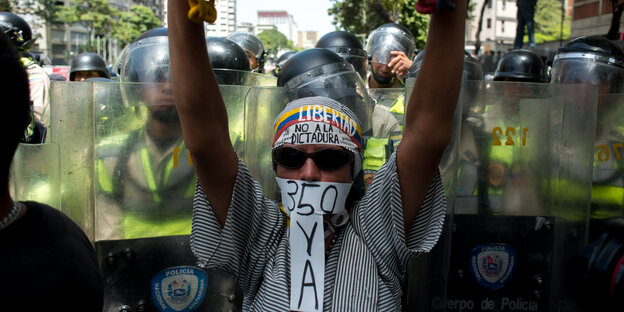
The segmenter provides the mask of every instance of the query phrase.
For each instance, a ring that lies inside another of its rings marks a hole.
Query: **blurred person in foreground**
[[[0,34],[0,60],[4,73],[0,79],[0,87],[5,97],[6,109],[0,122],[3,150],[0,162],[2,179],[0,185],[2,192],[0,200],[0,277],[0,300],[3,311],[42,311],[59,310],[71,305],[79,307],[81,311],[101,311],[103,302],[103,286],[94,249],[83,231],[63,213],[49,206],[32,201],[24,202],[13,201],[9,192],[9,174],[11,163],[19,142],[29,122],[29,92],[28,77],[15,48],[4,34]]]
[[[200,266],[222,268],[235,276],[244,294],[243,310],[306,310],[401,311],[401,288],[409,262],[419,254],[430,250],[438,239],[442,226],[446,204],[437,166],[451,135],[453,113],[459,93],[463,55],[466,1],[458,1],[456,11],[435,13],[431,19],[427,49],[431,50],[423,61],[422,74],[414,89],[420,97],[413,97],[406,115],[405,134],[398,149],[381,169],[362,199],[347,200],[351,184],[361,169],[362,155],[361,130],[358,117],[347,106],[326,97],[307,97],[291,101],[276,119],[272,157],[282,195],[281,203],[264,198],[262,189],[252,179],[245,165],[236,155],[229,140],[227,114],[204,44],[203,26],[187,20],[188,3],[170,1],[169,8],[171,75],[175,104],[180,115],[186,145],[191,153],[199,180],[195,195],[191,246]]]

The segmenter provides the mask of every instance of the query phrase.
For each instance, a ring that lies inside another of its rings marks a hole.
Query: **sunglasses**
[[[320,149],[311,153],[308,153],[296,148],[288,147],[280,147],[273,150],[272,155],[275,162],[282,167],[290,169],[297,169],[303,166],[307,159],[311,158],[319,169],[326,171],[331,171],[339,169],[354,161],[354,157],[352,153],[341,149],[329,149],[331,148]]]

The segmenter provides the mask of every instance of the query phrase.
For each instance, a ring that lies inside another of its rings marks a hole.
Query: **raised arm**
[[[192,22],[187,18],[188,2],[184,0],[168,1],[168,16],[170,51],[171,75],[174,99],[181,121],[185,143],[191,153],[196,172],[200,183],[206,195],[221,226],[224,226],[230,202],[238,165],[237,159],[228,134],[228,119],[226,110],[215,75],[210,64],[205,41],[203,23],[199,24]]]
[[[428,35],[423,62],[419,72],[417,80],[409,101],[405,118],[404,135],[397,152],[397,167],[402,196],[405,230],[407,231],[418,213],[427,191],[437,170],[442,153],[449,142],[452,134],[453,117],[460,90],[463,64],[464,44],[464,31],[466,19],[466,10],[467,0],[455,0],[456,7],[453,12],[445,11],[432,14],[430,21]]]

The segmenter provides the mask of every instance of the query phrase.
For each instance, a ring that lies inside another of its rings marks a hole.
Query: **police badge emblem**
[[[517,259],[516,252],[511,246],[501,243],[490,243],[477,246],[471,250],[470,269],[473,277],[478,284],[490,290],[495,290],[503,287],[512,275],[515,269]]]
[[[152,297],[155,304],[161,312],[188,312],[196,310],[203,300],[206,289],[206,274],[201,268],[189,266],[179,266],[165,269],[156,274],[152,279],[151,286]]]

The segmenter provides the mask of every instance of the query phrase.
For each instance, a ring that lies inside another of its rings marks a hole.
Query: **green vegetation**
[[[560,40],[562,25],[561,17],[562,12],[561,3],[557,0],[538,0],[535,11],[534,21],[535,23],[535,39],[536,43],[555,41]],[[563,22],[563,34],[562,39],[565,40],[570,37],[571,27],[571,16],[566,16]],[[524,42],[528,42],[528,36],[525,34]]]
[[[423,49],[425,42],[429,19],[428,15],[423,15],[416,13],[414,8],[417,0],[402,0],[398,1],[384,0],[332,0],[333,4],[332,8],[328,9],[328,14],[333,16],[333,23],[337,29],[348,31],[361,37],[365,41],[371,31],[384,24],[389,23],[398,23],[408,28],[412,33],[418,49]]]
[[[270,30],[265,30],[258,34],[258,36],[264,44],[267,51],[268,56],[271,58],[276,58],[276,56],[280,51],[287,50],[294,50],[292,41],[288,40],[286,36],[274,28]]]

